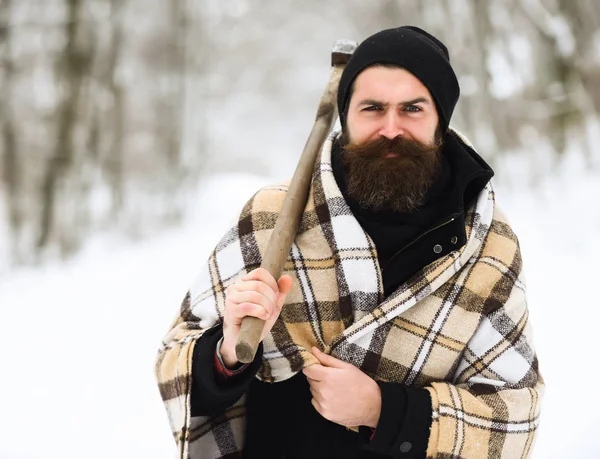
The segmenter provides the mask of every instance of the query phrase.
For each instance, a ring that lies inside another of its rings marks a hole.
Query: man
[[[333,133],[325,143],[314,172],[311,193],[283,276],[276,280],[259,266],[287,187],[268,187],[259,191],[242,210],[238,224],[225,235],[209,259],[206,270],[193,285],[159,353],[156,370],[181,457],[204,458],[412,458],[435,457],[472,458],[522,458],[531,455],[543,386],[531,340],[518,241],[495,204],[490,182],[493,171],[448,124],[459,95],[459,85],[443,43],[417,27],[406,26],[377,33],[359,45],[341,77],[337,100],[343,134]],[[255,362],[240,366],[234,350],[242,318],[250,315],[267,320]]]

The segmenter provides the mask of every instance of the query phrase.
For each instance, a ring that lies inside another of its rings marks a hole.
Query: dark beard
[[[424,204],[427,192],[439,174],[442,137],[437,134],[435,141],[429,145],[399,136],[391,140],[385,137],[359,144],[350,143],[344,146],[342,157],[347,170],[348,194],[363,207],[378,211],[389,211],[411,213]],[[395,153],[396,157],[387,158],[388,153]]]

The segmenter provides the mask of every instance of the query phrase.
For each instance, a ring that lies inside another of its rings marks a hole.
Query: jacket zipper
[[[398,256],[405,250],[413,245],[424,237],[432,232],[437,230],[449,224],[455,220],[459,214],[454,214],[450,219],[431,228],[422,233],[416,238],[403,247],[390,258],[387,262],[384,268],[381,269],[381,273],[382,272],[389,267],[393,260]]]

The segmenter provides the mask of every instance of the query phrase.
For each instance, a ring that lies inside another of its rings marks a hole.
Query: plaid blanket
[[[502,214],[495,208],[493,188],[488,183],[466,215],[467,244],[423,268],[385,300],[381,275],[374,244],[355,219],[340,192],[331,170],[331,146],[338,133],[332,133],[325,143],[315,168],[310,196],[284,271],[294,279],[293,291],[288,295],[280,318],[264,342],[263,366],[256,377],[274,383],[290,378],[304,367],[317,362],[309,351],[314,344],[338,358],[351,363],[375,379],[426,388],[432,396],[433,413],[427,456],[462,458],[524,458],[530,455],[538,422],[543,385],[532,344],[522,269],[522,262],[517,239]],[[156,374],[180,457],[211,459],[241,457],[244,443],[245,417],[244,396],[224,413],[214,418],[190,417],[191,364],[194,344],[204,331],[221,320],[225,302],[224,290],[240,276],[259,266],[287,190],[285,184],[262,189],[244,206],[236,226],[227,232],[210,256],[204,270],[193,284],[160,348],[156,363]]]

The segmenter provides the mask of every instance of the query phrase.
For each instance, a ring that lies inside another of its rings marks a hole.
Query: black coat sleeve
[[[413,388],[397,383],[386,383],[380,382],[382,401],[380,419],[374,434],[371,439],[372,432],[370,428],[360,427],[360,435],[363,442],[363,449],[389,457],[401,459],[422,459],[426,457],[426,452],[432,420],[432,409],[431,398],[427,390],[419,388]]]
[[[221,325],[217,325],[204,333],[195,344],[192,363],[191,416],[215,416],[222,413],[240,399],[246,391],[260,368],[263,348],[261,343],[256,354],[254,361],[242,372],[224,380],[217,375],[215,368],[215,355],[217,343],[221,339],[223,332]]]

